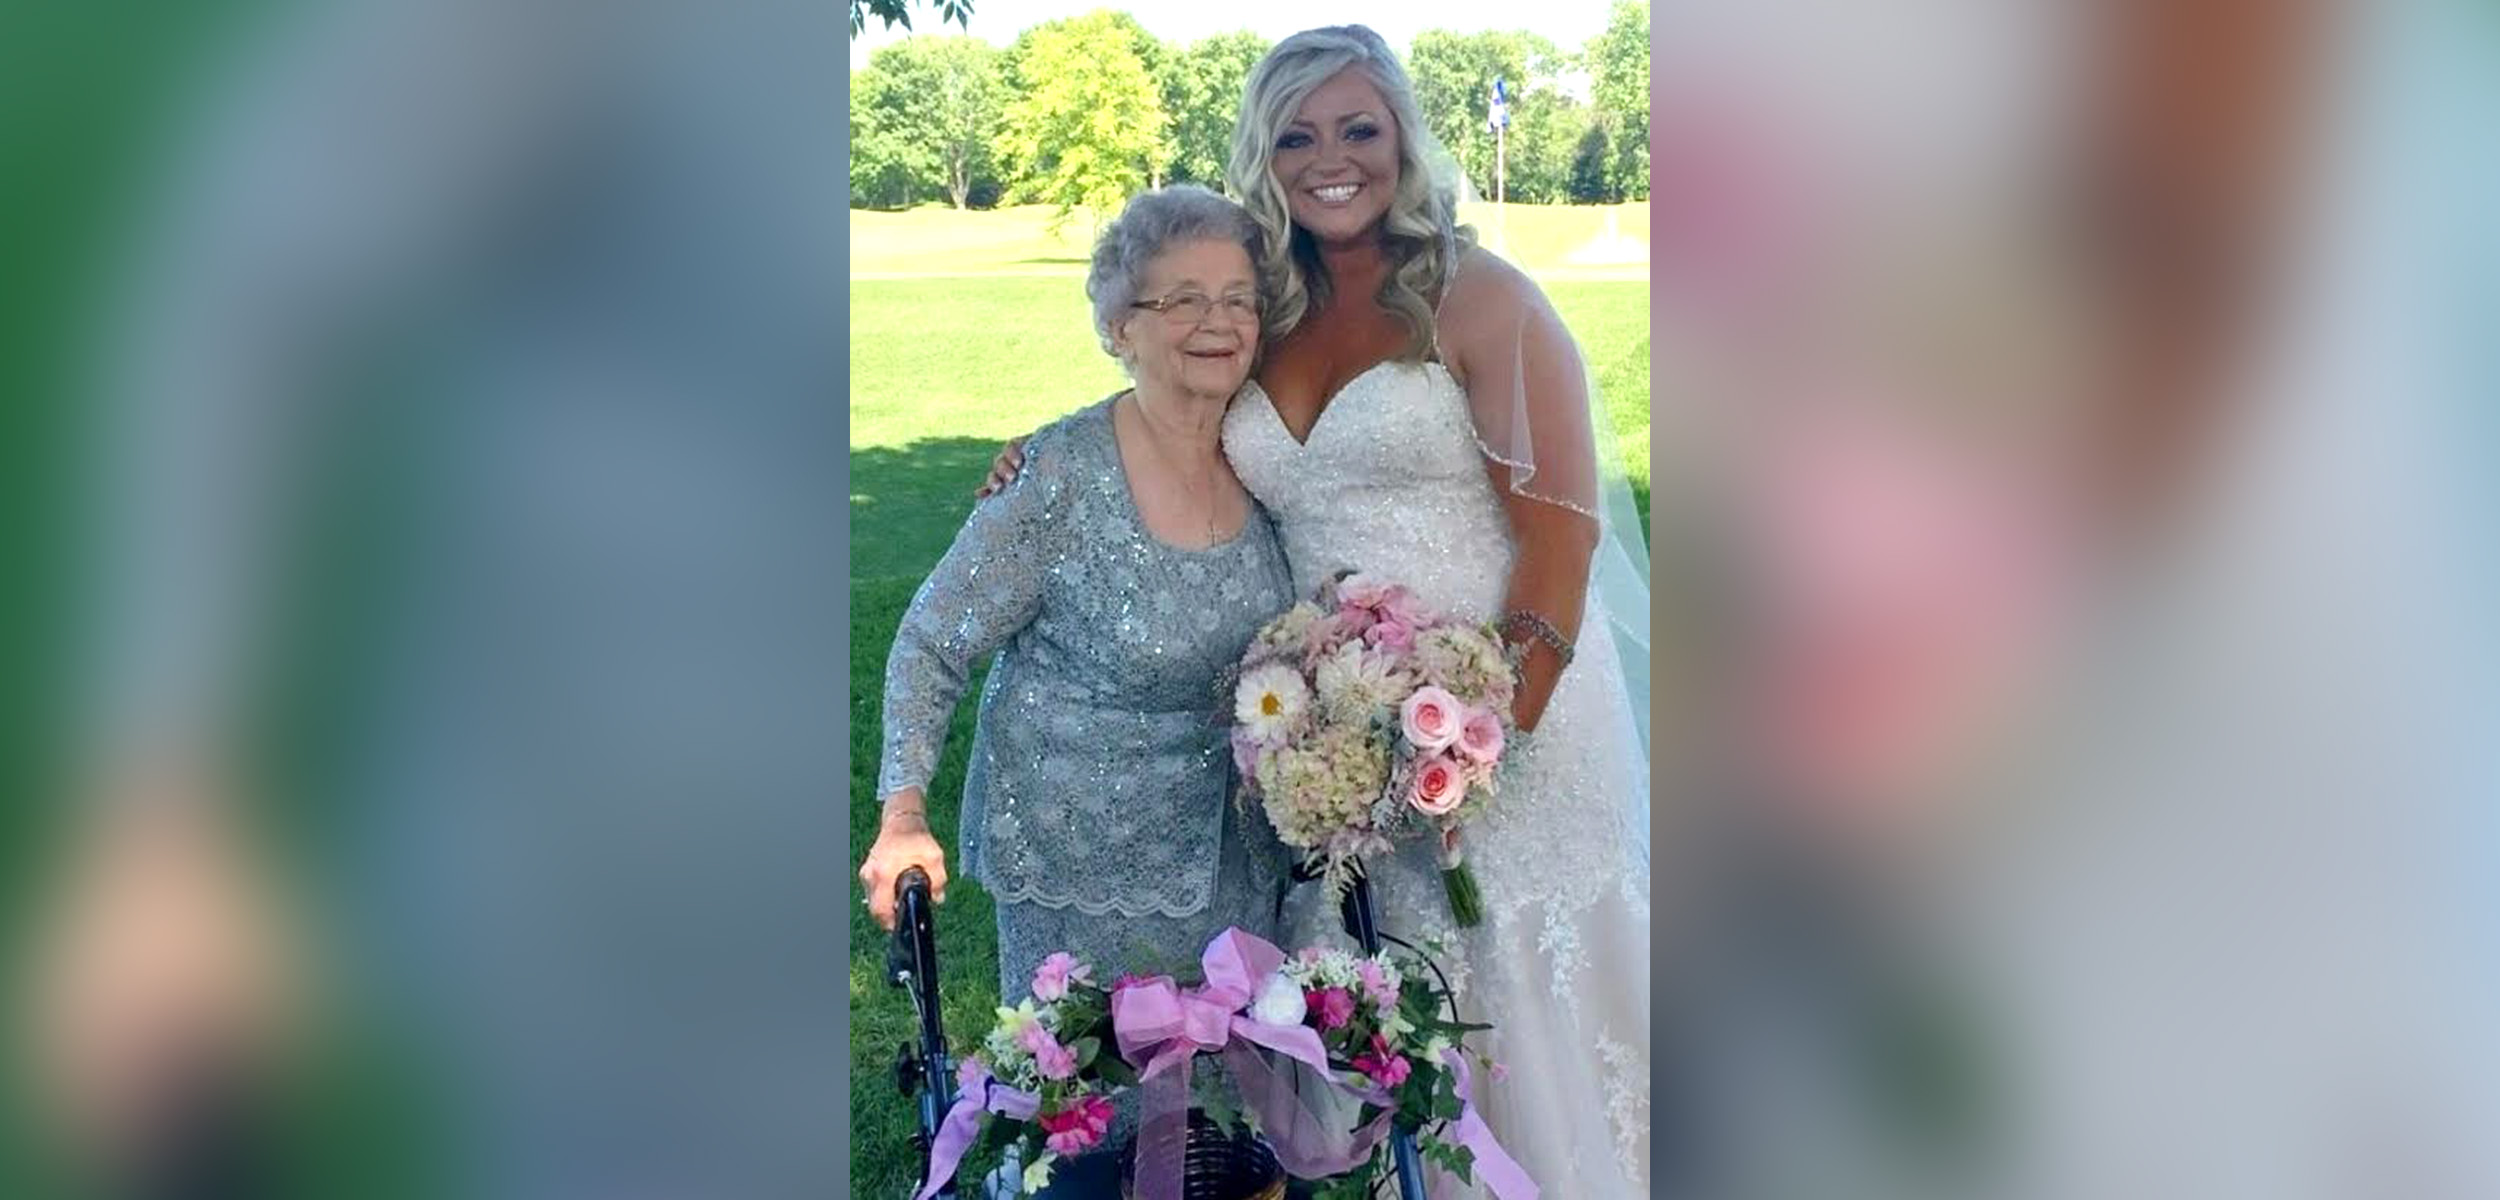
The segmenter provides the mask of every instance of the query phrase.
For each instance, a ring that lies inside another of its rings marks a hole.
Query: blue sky
[[[1470,32],[1492,29],[1524,29],[1544,36],[1564,47],[1577,47],[1602,31],[1611,0],[1435,0],[1431,2],[1348,6],[1341,0],[1260,0],[1256,3],[1225,4],[1191,0],[976,0],[968,32],[1002,47],[1031,25],[1108,6],[1125,10],[1158,37],[1170,42],[1189,42],[1219,32],[1247,29],[1273,41],[1305,28],[1353,21],[1370,26],[1402,52],[1417,31],[1431,27]],[[899,27],[888,31],[874,18],[851,43],[851,70],[863,69],[870,51],[908,35]],[[919,32],[941,31],[935,12],[915,5],[913,20]],[[943,32],[966,32],[948,23]]]

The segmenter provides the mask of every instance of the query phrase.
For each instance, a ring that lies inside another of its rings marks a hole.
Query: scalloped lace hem
[[[992,899],[998,903],[1027,904],[1056,911],[1074,910],[1090,916],[1157,917],[1180,918],[1204,912],[1211,900],[1208,896],[1199,896],[1195,900],[1135,901],[1112,898],[1094,900],[1058,894],[1039,887],[1030,887],[1002,890],[991,886]]]

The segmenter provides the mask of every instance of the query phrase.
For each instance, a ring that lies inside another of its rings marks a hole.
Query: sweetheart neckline
[[[1346,393],[1358,383],[1386,367],[1406,365],[1423,372],[1438,367],[1447,372],[1446,364],[1428,360],[1410,364],[1394,358],[1386,358],[1378,361],[1351,377],[1323,402],[1308,432],[1302,437],[1295,437],[1274,399],[1254,377],[1245,381],[1245,388],[1257,390],[1262,405],[1279,430],[1298,451],[1307,450],[1316,440],[1322,425]]]

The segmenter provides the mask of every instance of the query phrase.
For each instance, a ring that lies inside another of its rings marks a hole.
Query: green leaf
[[[1468,1147],[1436,1139],[1426,1139],[1419,1144],[1419,1154],[1433,1165],[1465,1182],[1472,1183],[1473,1152]]]

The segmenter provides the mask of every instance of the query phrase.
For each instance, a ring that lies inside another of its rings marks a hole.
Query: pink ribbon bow
[[[1146,1087],[1137,1146],[1137,1194],[1141,1200],[1177,1200],[1180,1194],[1185,1152],[1190,1066],[1197,1054],[1222,1052],[1237,1071],[1256,1059],[1237,1043],[1261,1045],[1325,1072],[1327,1055],[1316,1032],[1303,1025],[1279,1026],[1257,1021],[1245,1013],[1262,981],[1282,967],[1287,955],[1273,944],[1237,928],[1228,928],[1209,942],[1202,955],[1203,984],[1184,990],[1166,976],[1116,990],[1111,1003],[1117,1043],[1123,1058],[1138,1068]]]
[[[1269,1048],[1326,1071],[1326,1053],[1316,1032],[1303,1025],[1269,1025],[1245,1014],[1261,981],[1284,965],[1286,954],[1273,944],[1237,928],[1228,928],[1209,943],[1201,957],[1205,983],[1183,990],[1169,977],[1159,977],[1115,991],[1111,1004],[1117,1043],[1122,1056],[1139,1070],[1141,1079],[1151,1079],[1201,1052],[1221,1052],[1234,1037]]]

